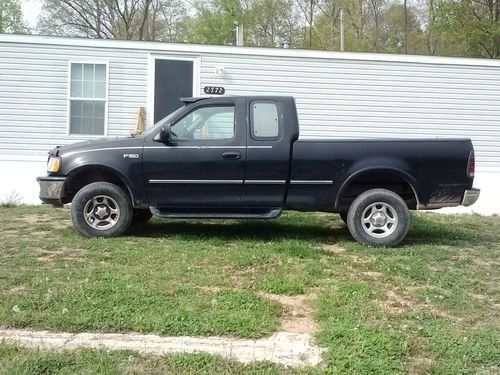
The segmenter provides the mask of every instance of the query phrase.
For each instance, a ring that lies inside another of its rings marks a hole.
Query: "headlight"
[[[55,157],[51,156],[48,161],[47,166],[47,170],[48,172],[55,173],[59,171],[61,163],[61,159],[59,157]]]

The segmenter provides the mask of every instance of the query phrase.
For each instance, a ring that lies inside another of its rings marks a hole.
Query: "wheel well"
[[[122,179],[115,173],[105,168],[94,167],[77,171],[69,175],[64,186],[65,192],[64,203],[68,203],[71,202],[76,193],[82,188],[90,183],[99,182],[109,182],[121,187],[131,199],[131,193]]]
[[[409,209],[416,209],[418,203],[418,199],[415,191],[408,181],[395,172],[391,171],[367,171],[355,176],[341,190],[337,203],[337,211],[347,211],[354,199],[363,192],[373,189],[380,188],[389,190],[399,195],[405,202]]]

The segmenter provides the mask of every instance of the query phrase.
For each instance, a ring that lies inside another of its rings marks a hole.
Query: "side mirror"
[[[171,138],[170,135],[170,124],[165,124],[165,125],[161,127],[159,134],[159,141],[161,141],[163,143],[170,143]]]

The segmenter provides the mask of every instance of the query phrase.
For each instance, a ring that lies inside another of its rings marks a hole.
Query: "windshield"
[[[141,134],[146,136],[153,134],[156,132],[158,132],[160,128],[169,122],[180,112],[186,107],[182,106],[174,111],[164,118],[160,120],[151,128],[145,131],[145,132]]]

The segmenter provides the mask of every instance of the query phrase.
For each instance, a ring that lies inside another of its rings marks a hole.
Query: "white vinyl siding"
[[[108,61],[107,137],[126,136],[134,128],[139,108],[145,106],[148,127],[152,124],[150,103],[152,92],[151,57],[176,58],[199,57],[199,83],[194,95],[203,95],[203,86],[223,86],[227,95],[293,95],[296,99],[299,117],[301,138],[421,138],[464,137],[471,138],[476,149],[478,171],[487,170],[500,171],[500,62],[491,60],[372,54],[188,45],[109,40],[96,40],[12,35],[0,35],[0,154],[13,156],[32,155],[44,156],[53,147],[91,138],[96,136],[68,135],[69,62],[91,62]],[[222,76],[215,74],[224,67]]]
[[[435,64],[430,63],[367,60],[354,59],[318,58],[288,58],[276,56],[239,56],[235,54],[211,54],[203,57],[201,89],[205,86],[224,86],[228,95],[291,95],[295,97],[298,111],[301,139],[319,138],[326,139],[423,138],[471,138],[476,150],[477,170],[492,170],[500,172],[500,61],[477,60],[478,65],[442,64],[438,57]],[[225,66],[226,76],[220,79],[215,73],[215,68]],[[480,66],[483,61],[487,63],[495,63],[499,66]]]
[[[69,129],[70,63],[87,61],[94,62],[108,62],[107,130],[106,137],[128,136],[135,125],[139,108],[147,105],[148,60],[146,51],[134,52],[124,50],[84,47],[72,47],[61,45],[41,45],[26,43],[5,43],[1,39],[12,35],[0,35],[0,158],[21,159],[28,155],[44,159],[48,151],[56,146],[96,138],[96,135],[68,135]],[[29,41],[32,37],[26,36]]]

